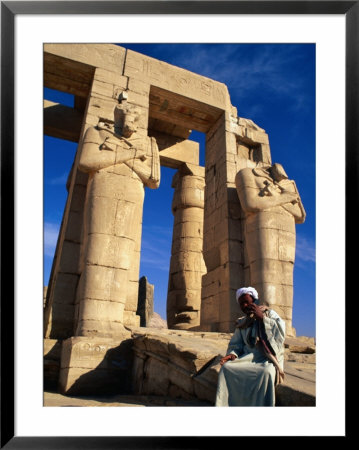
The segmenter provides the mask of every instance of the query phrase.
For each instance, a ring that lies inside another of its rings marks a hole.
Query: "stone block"
[[[210,324],[214,323],[219,322],[219,310],[218,297],[217,295],[215,296],[211,296],[206,298],[202,298],[201,307],[201,328],[202,326],[202,322],[206,324]],[[208,330],[211,331],[213,330]]]
[[[62,341],[57,339],[44,339],[43,344],[43,350],[44,358],[49,359],[60,362],[61,356],[61,351]]]
[[[118,104],[117,100],[113,99],[108,99],[100,98],[94,94],[90,96],[87,113],[91,115],[100,118],[105,119],[109,121],[113,121],[114,115],[114,107]]]
[[[180,290],[180,289],[199,290],[201,289],[202,281],[202,272],[188,271],[185,271],[171,274],[171,282],[170,284],[173,289]]]
[[[74,324],[75,310],[75,305],[71,304],[67,304],[53,303],[51,307],[50,314],[50,332],[48,333],[49,337],[54,338],[61,339],[65,339],[73,335]]]
[[[130,267],[132,255],[134,248],[134,241],[128,238],[108,235],[96,233],[89,236],[85,263],[88,265],[104,266],[113,268],[126,270]]]
[[[187,237],[198,238],[202,238],[203,234],[203,224],[200,222],[184,222],[182,223],[174,226],[173,231],[173,239],[183,238]]]
[[[264,211],[258,214],[249,215],[246,220],[246,230],[249,232],[266,228],[268,229],[279,230],[295,233],[295,226],[294,221],[292,216],[280,212],[272,211]]]
[[[203,208],[191,207],[189,208],[182,208],[177,210],[175,215],[174,218],[174,223],[175,225],[186,222],[195,222],[199,223],[203,222],[204,213],[203,212]]]
[[[256,285],[260,283],[277,284],[293,285],[293,263],[289,262],[285,262],[277,260],[271,259],[263,259],[255,261],[251,264],[251,279],[253,284]]]
[[[123,318],[121,318],[121,322],[117,322],[113,320],[109,321],[103,320],[91,320],[83,319],[80,317],[77,322],[74,335],[84,337],[93,337],[114,338],[123,335],[125,329],[123,325]]]
[[[175,168],[179,168],[183,163],[188,163],[196,165],[199,165],[199,144],[193,141],[187,140],[183,140],[172,145],[160,151],[160,156],[161,164],[167,167]]]
[[[219,249],[218,247],[214,247],[207,250],[203,249],[203,254],[206,267],[208,272],[215,270],[216,268],[220,266],[220,254]]]
[[[124,309],[124,304],[122,303],[111,301],[103,301],[97,300],[88,299],[79,303],[79,315],[83,320],[114,321],[122,322]]]
[[[128,274],[127,270],[118,269],[107,267],[90,265],[85,268],[82,274],[80,281],[78,298],[85,299],[87,298],[101,300],[110,300],[125,303],[126,299],[126,293],[124,288],[127,284]]]
[[[114,85],[111,83],[106,82],[98,80],[99,79],[94,79],[92,84],[92,88],[91,91],[92,95],[100,94],[100,95],[105,97],[112,98],[114,97]]]
[[[140,317],[140,325],[143,327],[147,327],[153,315],[154,309],[154,285],[149,283],[146,277],[142,276],[140,279],[138,287],[138,300],[137,313]]]
[[[60,264],[59,267],[59,271],[65,273],[80,274],[79,260],[80,256],[80,244],[64,240],[62,248]]]
[[[69,304],[73,304],[75,301],[76,292],[79,276],[75,274],[69,274],[58,272],[57,275],[54,287],[53,298],[53,303]]]
[[[96,174],[91,183],[89,194],[93,197],[107,197],[112,199],[125,200],[128,202],[136,203],[145,196],[142,182],[127,176],[116,175],[103,171],[96,173]],[[130,169],[126,166],[129,171]]]
[[[278,254],[279,260],[283,261],[294,262],[295,258],[295,233],[291,233],[284,231],[279,231],[278,240]]]
[[[97,67],[94,74],[94,79],[101,82],[110,84],[115,85],[122,88],[123,90],[127,89],[128,79],[127,77],[123,76],[118,72],[110,71],[105,69],[105,68]]]
[[[172,254],[170,266],[170,273],[174,273],[182,271],[189,271],[202,272],[204,271],[202,251],[195,252],[191,251],[183,251],[175,254]]]
[[[201,307],[201,289],[196,290],[190,289],[185,290],[171,290],[168,294],[167,305],[167,309],[174,311],[183,311],[194,310],[199,311]]]
[[[72,195],[71,200],[70,212],[71,211],[77,212],[81,212],[84,210],[84,206],[86,195],[86,186],[85,186],[81,184],[75,184]]]
[[[146,94],[142,94],[132,91],[127,91],[128,93],[128,103],[133,105],[140,106],[145,108],[149,108],[149,96]]]
[[[150,84],[148,83],[142,82],[141,80],[134,78],[130,77],[129,79],[128,77],[128,88],[129,90],[143,95],[147,95],[148,97],[150,90]]]
[[[136,315],[136,313],[132,311],[126,311],[125,309],[123,316],[123,324],[127,327],[140,327],[140,316],[138,315]]]
[[[230,103],[228,91],[225,85],[198,75],[188,71],[138,53],[130,50],[127,51],[124,75],[131,78],[135,78],[147,83],[177,94],[182,95],[218,108],[229,108]]]
[[[132,343],[130,332],[125,332],[117,339],[93,337],[73,337],[64,341],[61,356],[60,387],[60,392],[70,395],[81,395],[97,393],[106,393],[117,394],[123,392],[128,392],[130,387],[131,369],[133,356],[132,351]]]
[[[127,311],[136,312],[138,305],[138,290],[139,282],[136,280],[129,280],[128,282],[126,291],[127,291],[125,310]]]
[[[256,285],[259,293],[260,293],[262,298],[272,305],[280,305],[286,307],[292,307],[293,299],[293,286],[289,284],[289,285],[280,284],[280,280],[277,279],[267,283],[259,283]]]
[[[156,358],[150,358],[145,362],[144,373],[143,388],[143,392],[147,394],[165,396],[168,394],[169,383],[168,370],[168,365],[161,361]]]
[[[116,45],[110,44],[44,44],[44,52],[66,59],[82,63],[88,66],[92,66],[94,68],[102,68],[113,71],[113,72],[122,73],[124,61],[125,59],[126,49]]]
[[[81,244],[82,236],[83,214],[82,212],[78,212],[72,211],[70,210],[68,217],[67,225],[65,235],[65,240]]]
[[[279,255],[279,245],[278,238],[276,235],[276,231],[271,229],[263,229],[258,232],[253,232],[247,233],[246,238],[246,246],[250,263],[259,259],[278,259]]]
[[[175,239],[173,239],[172,244],[172,254],[175,254],[179,252],[184,250],[197,252],[198,250],[202,248],[202,237],[190,237],[186,236],[188,237],[182,237]]]

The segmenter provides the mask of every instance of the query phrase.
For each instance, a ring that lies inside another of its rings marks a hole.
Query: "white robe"
[[[268,361],[261,349],[254,345],[256,334],[257,320],[253,325],[245,329],[236,328],[228,347],[227,354],[235,354],[237,358],[224,364],[219,373],[215,406],[275,406],[275,389],[276,369],[272,362]],[[285,323],[274,310],[268,310],[268,316],[265,315],[263,319],[264,328],[267,339],[274,352],[280,366],[283,370],[285,329]]]

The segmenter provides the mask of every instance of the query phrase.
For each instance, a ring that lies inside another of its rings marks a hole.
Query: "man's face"
[[[251,312],[248,310],[248,306],[254,302],[253,298],[248,294],[243,294],[239,299],[239,304],[241,309],[245,314],[249,314]]]

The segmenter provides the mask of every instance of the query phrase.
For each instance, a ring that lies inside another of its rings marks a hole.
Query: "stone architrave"
[[[200,325],[201,293],[202,277],[206,270],[202,252],[203,240],[204,190],[205,185],[204,176],[204,167],[197,166],[190,164],[183,164],[173,178],[172,186],[175,190],[172,205],[172,211],[174,215],[174,223],[167,304],[167,317],[168,327],[174,329],[192,329]]]
[[[129,285],[129,274],[135,258],[136,240],[139,234],[144,197],[144,186],[154,189],[159,186],[160,174],[159,152],[155,139],[137,134],[137,125],[140,114],[135,106],[125,104],[114,107],[114,122],[100,121],[96,127],[90,127],[85,133],[79,163],[79,169],[89,174],[86,197],[81,261],[82,269],[78,287],[75,336],[89,336],[114,337],[123,333],[124,311]]]
[[[140,327],[148,327],[154,312],[154,285],[148,282],[147,277],[144,276],[139,279],[138,300],[137,315],[141,316],[140,317]]]
[[[274,164],[270,166],[258,168],[246,168],[239,171],[236,177],[236,186],[239,199],[245,214],[245,244],[250,270],[250,282],[258,291],[261,300],[267,302],[286,322],[286,332],[289,336],[294,335],[295,331],[292,327],[293,281],[293,272],[295,256],[295,224],[303,223],[306,215],[294,181],[289,179],[283,168],[280,164]]]

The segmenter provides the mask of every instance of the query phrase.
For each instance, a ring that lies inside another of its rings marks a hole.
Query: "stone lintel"
[[[165,149],[160,151],[160,161],[162,166],[179,169],[183,163],[188,163],[192,165],[199,165],[199,144],[196,142],[188,140],[184,140],[180,142],[177,142],[173,145]]]
[[[82,122],[83,120],[83,114],[75,109],[64,105],[45,100],[44,101],[44,133],[45,135],[74,142],[78,142],[80,138]]]

